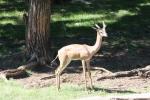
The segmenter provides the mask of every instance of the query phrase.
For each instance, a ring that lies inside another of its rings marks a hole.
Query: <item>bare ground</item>
[[[150,91],[150,79],[141,78],[137,76],[130,77],[126,77],[113,79],[108,79],[97,81],[98,78],[104,74],[100,73],[102,72],[98,73],[100,71],[96,70],[93,70],[92,72],[93,82],[96,87],[100,89],[105,89],[109,90],[106,92],[111,92],[115,91],[117,92],[122,91],[135,92],[135,91],[139,93],[141,92],[145,92]],[[20,79],[17,79],[17,81],[24,85],[24,86],[28,88],[33,87],[45,87],[53,85],[55,85],[55,78],[50,78],[48,77],[52,74],[50,73],[31,73],[33,74],[29,77],[24,78]],[[79,85],[84,85],[84,79],[82,73],[63,73],[61,77],[61,82],[64,83],[69,83]],[[134,91],[129,91],[133,89]],[[109,91],[110,90],[112,91]]]

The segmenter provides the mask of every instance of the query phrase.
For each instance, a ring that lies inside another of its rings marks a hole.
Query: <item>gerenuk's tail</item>
[[[54,62],[58,57],[58,55],[57,55],[54,60],[51,61],[51,67]]]

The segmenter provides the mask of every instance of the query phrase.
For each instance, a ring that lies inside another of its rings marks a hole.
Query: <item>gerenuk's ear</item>
[[[97,24],[94,25],[99,29],[100,29],[100,26]]]
[[[93,27],[91,27],[95,30],[97,30],[97,28]]]

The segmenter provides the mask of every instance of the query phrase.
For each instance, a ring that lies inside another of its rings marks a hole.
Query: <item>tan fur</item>
[[[85,87],[87,90],[87,83],[86,74],[86,70],[87,70],[89,78],[90,78],[90,88],[93,88],[92,80],[91,76],[90,67],[90,60],[95,53],[100,49],[102,41],[102,37],[107,37],[107,32],[106,34],[105,27],[106,27],[104,23],[103,21],[103,26],[102,30],[98,25],[95,26],[97,27],[93,29],[96,29],[97,33],[97,37],[95,45],[91,46],[83,44],[73,44],[66,46],[65,46],[58,51],[58,56],[60,63],[60,64],[56,70],[55,73],[56,77],[56,81],[58,90],[60,89],[60,75],[62,72],[72,60],[80,60],[82,61],[83,71],[84,76],[85,80],[86,87]]]
[[[58,54],[59,58],[62,54],[62,56],[66,56],[69,58],[67,59],[78,60],[88,59],[90,55],[90,53],[88,49],[87,45],[73,44],[71,45],[69,45],[62,48],[58,51]]]

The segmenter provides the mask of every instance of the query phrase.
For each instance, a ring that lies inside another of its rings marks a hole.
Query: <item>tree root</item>
[[[123,71],[114,73],[107,75],[105,75],[97,79],[98,81],[104,79],[111,79],[121,77],[125,77],[138,76],[144,78],[149,78],[150,76],[150,65],[147,66],[143,68],[134,69],[130,71]]]
[[[1,73],[0,78],[7,80],[5,79],[14,78],[18,78],[23,77],[28,74],[26,72],[25,70],[15,69],[10,69],[8,70],[3,71],[0,73],[0,75]]]
[[[95,70],[101,71],[102,74],[103,72],[106,73],[112,74],[112,72],[104,68],[97,67],[93,67],[90,69]],[[95,72],[95,74],[96,74],[96,73]]]
[[[18,67],[17,69],[24,70],[28,70],[32,69],[40,64],[37,62],[31,62],[31,63],[24,65]]]
[[[13,69],[5,70],[0,72],[0,78],[6,80],[10,78],[20,78],[24,77],[28,75],[26,70],[32,69],[33,68],[38,65],[40,64],[36,62],[33,62],[26,65],[23,65],[19,67],[17,68],[19,69]]]
[[[55,74],[45,77],[44,77],[39,80],[45,80],[53,78],[55,78]]]

